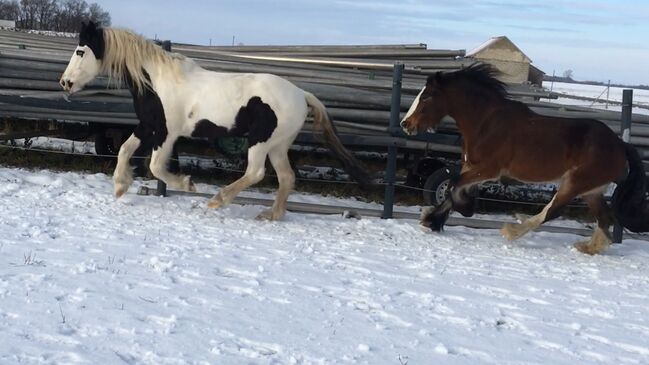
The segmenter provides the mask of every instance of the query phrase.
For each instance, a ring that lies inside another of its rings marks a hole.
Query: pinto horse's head
[[[91,21],[87,24],[82,22],[79,34],[79,43],[72,56],[67,67],[60,80],[60,85],[71,94],[81,90],[100,73],[103,55],[105,47],[103,31],[98,25]]]
[[[442,87],[443,82],[441,72],[438,72],[434,75],[429,76],[425,86],[417,96],[400,124],[406,134],[412,135],[422,131],[434,131],[437,126],[443,118],[448,114],[446,97]]]

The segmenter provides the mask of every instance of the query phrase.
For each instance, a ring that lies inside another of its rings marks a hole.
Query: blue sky
[[[559,75],[568,69],[574,70],[574,78],[632,84],[649,84],[649,0],[588,1],[584,0],[513,0],[509,1],[481,0],[270,0],[209,1],[205,0],[180,1],[162,0],[97,0],[99,4],[111,13],[114,26],[128,27],[145,36],[199,44],[231,44],[233,35],[236,43],[250,44],[348,44],[427,43],[429,48],[456,49],[471,49],[493,36],[506,35],[530,57],[535,65],[551,75],[554,70]]]

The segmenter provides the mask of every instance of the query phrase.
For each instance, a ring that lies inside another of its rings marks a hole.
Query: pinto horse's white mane
[[[109,79],[120,83],[128,72],[137,91],[141,94],[144,89],[152,87],[150,80],[146,76],[144,67],[154,65],[159,68],[163,68],[164,74],[177,79],[182,79],[182,62],[187,59],[181,55],[167,52],[152,42],[137,34],[128,30],[112,28],[104,28],[103,32],[105,43],[105,50],[102,62],[102,71],[108,75]]]

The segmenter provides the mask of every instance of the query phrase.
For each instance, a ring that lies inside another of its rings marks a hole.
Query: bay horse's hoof
[[[428,208],[422,212],[420,223],[421,226],[429,228],[435,232],[441,232],[445,224],[449,217],[450,211],[443,212],[437,212],[437,208]]]
[[[433,218],[431,221],[430,217],[426,217],[430,219],[422,219],[420,222],[420,226],[431,230],[435,232],[439,232],[443,231],[444,224],[446,220],[447,219],[440,220]]]
[[[521,237],[524,233],[520,232],[521,225],[520,224],[512,223],[505,223],[500,231],[503,237],[509,241],[513,241]]]
[[[580,242],[576,242],[574,246],[579,252],[590,255],[595,255],[600,253],[601,252],[599,248],[594,245],[592,245],[590,241],[584,241]]]

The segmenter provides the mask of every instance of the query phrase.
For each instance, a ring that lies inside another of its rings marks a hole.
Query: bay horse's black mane
[[[501,72],[489,64],[475,64],[454,72],[438,72],[437,74],[429,76],[428,81],[429,84],[433,82],[433,78],[438,82],[442,84],[446,84],[450,82],[464,80],[473,85],[477,86],[492,95],[496,95],[504,100],[509,95],[506,89],[506,84],[496,78]]]

